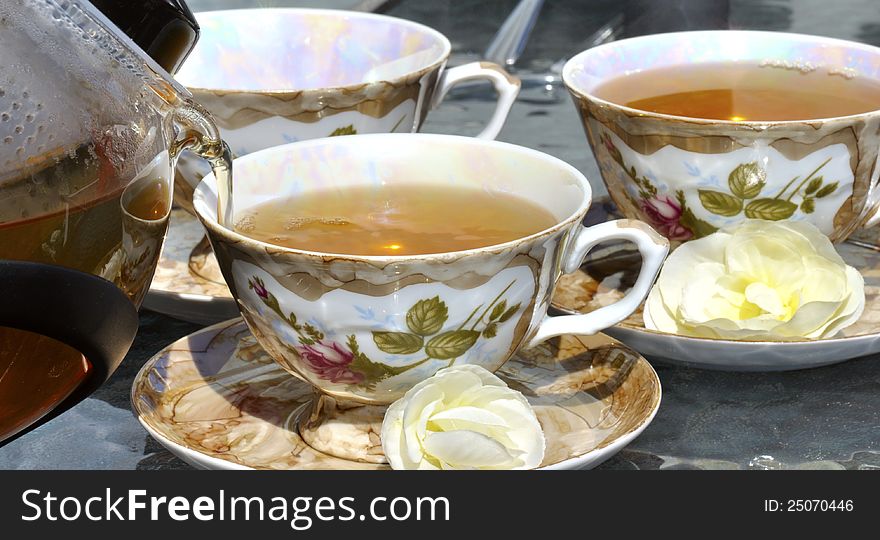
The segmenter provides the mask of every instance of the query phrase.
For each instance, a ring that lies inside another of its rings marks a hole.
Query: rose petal
[[[421,458],[421,442],[427,431],[427,423],[432,413],[441,403],[443,395],[438,386],[425,386],[417,391],[407,400],[402,420],[403,437],[404,437],[403,450],[411,462],[418,462]]]
[[[435,376],[434,385],[444,394],[444,402],[447,407],[457,406],[461,402],[462,396],[467,394],[470,390],[477,390],[483,387],[482,381],[478,375],[468,370],[461,370],[449,371],[447,368],[438,372]]]
[[[781,337],[796,338],[804,337],[814,339],[821,337],[825,329],[839,311],[841,306],[841,302],[811,302],[801,306],[793,318],[786,324],[775,329],[775,333]]]
[[[518,448],[518,444],[508,435],[514,430],[499,417],[492,415],[496,418],[485,424],[478,421],[461,419],[456,420],[446,419],[442,419],[438,422],[435,422],[433,416],[429,425],[432,433],[459,431],[470,431],[482,434],[492,439],[508,448]],[[500,421],[500,424],[493,422]]]
[[[843,329],[857,321],[861,316],[863,312],[865,304],[864,285],[864,278],[855,268],[847,266],[846,273],[849,290],[853,291],[832,319],[822,328],[816,337],[832,337],[838,333]]]
[[[734,234],[725,252],[725,258],[724,263],[727,273],[736,274],[744,274],[754,281],[760,281],[769,285],[778,283],[775,277],[781,268],[786,268],[786,274],[797,274],[796,280],[802,279],[804,270],[801,261],[802,251],[796,250],[782,238],[759,235],[746,237]]]
[[[407,465],[413,465],[411,461],[405,464],[401,450],[405,445],[402,428],[402,420],[406,403],[402,398],[390,405],[384,417],[380,435],[383,451],[390,464],[393,469],[408,469]]]
[[[488,407],[493,403],[500,400],[513,399],[522,400],[518,402],[525,404],[528,408],[527,402],[521,394],[512,390],[506,387],[482,387],[478,389],[469,391],[462,394],[462,405],[468,405],[476,407]]]
[[[715,294],[718,280],[724,275],[725,269],[722,264],[706,262],[697,264],[691,268],[690,279],[681,292],[681,298],[679,308],[679,315],[684,323],[701,323],[707,320],[719,317],[735,317],[738,310],[723,298]]]
[[[483,386],[493,386],[502,387],[506,389],[507,387],[503,380],[486,369],[477,365],[468,364],[464,364],[438,371],[439,375],[450,369],[460,372],[467,372],[476,375],[480,380]]]
[[[807,222],[794,221],[790,222],[786,222],[786,227],[790,230],[792,234],[796,233],[804,239],[804,243],[800,244],[804,250],[813,249],[821,256],[829,261],[836,266],[842,266],[846,264],[834,247],[830,239],[817,228]]]
[[[438,371],[436,375],[416,385],[388,409],[382,427],[383,451],[394,469],[529,468],[538,466],[543,459],[545,442],[540,424],[527,400],[520,393],[506,387],[501,379],[478,366],[464,365]],[[468,444],[469,448],[455,448],[459,444]]]
[[[745,299],[749,302],[759,307],[762,311],[779,320],[789,320],[797,306],[790,306],[788,300],[782,298],[778,290],[762,282],[752,282],[745,289]]]
[[[502,417],[513,428],[505,432],[511,443],[504,443],[523,452],[519,457],[524,461],[523,468],[533,468],[539,466],[543,459],[545,450],[545,437],[540,423],[533,409],[521,394],[515,393],[523,400],[497,400],[488,405],[490,411]]]
[[[443,463],[459,469],[488,468],[518,468],[522,467],[522,462],[505,447],[493,439],[482,434],[470,431],[459,430],[448,432],[433,432],[427,435],[424,441],[425,450]]]
[[[489,427],[509,427],[507,422],[500,416],[488,410],[481,408],[469,406],[460,406],[436,413],[431,418],[431,422],[444,431],[449,431],[459,429],[471,429],[469,428],[463,428],[460,424],[470,424],[483,425]]]
[[[823,257],[814,256],[808,259],[807,263],[810,270],[810,278],[799,284],[803,303],[817,301],[840,302],[848,296],[846,267],[835,265]]]
[[[668,305],[677,305],[677,301],[673,302],[665,303],[660,287],[654,286],[650,292],[644,307],[643,314],[644,323],[646,328],[653,330],[670,333],[678,333],[678,324],[669,310]]]

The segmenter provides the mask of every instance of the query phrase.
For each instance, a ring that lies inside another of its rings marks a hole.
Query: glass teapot
[[[0,4],[0,259],[27,260],[64,266],[96,274],[116,284],[138,306],[149,287],[167,227],[172,197],[173,167],[180,152],[187,148],[207,159],[218,170],[229,169],[229,156],[209,115],[172,78],[89,2],[82,0],[3,0]]]

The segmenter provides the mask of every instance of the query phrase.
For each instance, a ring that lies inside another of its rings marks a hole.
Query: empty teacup
[[[324,138],[271,148],[235,160],[234,230],[222,226],[217,220],[217,187],[213,176],[207,176],[195,191],[195,210],[206,228],[224,276],[244,318],[261,345],[284,368],[337,399],[380,405],[391,403],[418,382],[449,365],[476,364],[494,372],[520,347],[533,345],[563,333],[592,334],[619,322],[641,304],[667,252],[667,242],[649,227],[637,221],[619,220],[587,228],[580,224],[591,202],[591,188],[585,177],[573,167],[541,152],[505,143],[447,135],[377,134],[354,137]],[[637,283],[625,298],[586,315],[546,316],[552,290],[561,272],[574,272],[594,245],[614,238],[635,242],[645,260]],[[451,232],[447,242],[471,242],[467,249],[440,252],[417,244],[438,241],[435,236],[417,236],[421,227]],[[432,207],[456,207],[429,219],[417,193],[429,193]],[[453,232],[457,223],[478,223],[468,234]],[[531,230],[505,217],[518,214]],[[366,211],[356,209],[363,201],[376,202]],[[315,208],[328,208],[326,215],[308,213]],[[279,222],[278,207],[291,209]],[[359,236],[358,242],[345,242],[348,235]],[[507,241],[495,240],[508,228]],[[308,237],[310,231],[318,231],[318,240]]]
[[[878,152],[880,145],[880,48],[829,38],[783,33],[740,31],[707,31],[652,35],[609,43],[580,53],[567,63],[562,76],[577,106],[609,192],[625,216],[646,220],[672,241],[683,241],[700,237],[747,218],[773,220],[809,220],[834,241],[843,240],[861,225],[870,226],[879,221]]]
[[[202,32],[200,41],[177,77],[213,115],[233,153],[238,157],[265,148],[301,140],[338,135],[418,131],[430,109],[436,107],[451,88],[462,80],[488,79],[499,94],[496,110],[479,137],[493,138],[498,134],[519,90],[520,82],[493,63],[475,62],[444,70],[451,48],[446,36],[421,24],[381,15],[333,10],[297,9],[249,9],[197,13]],[[178,202],[186,205],[186,189],[191,190],[208,171],[201,161],[194,158],[181,160],[177,170],[186,182],[178,182]]]

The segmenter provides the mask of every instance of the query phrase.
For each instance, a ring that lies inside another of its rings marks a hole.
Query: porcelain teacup
[[[609,193],[625,217],[644,220],[672,241],[685,241],[703,236],[747,218],[809,220],[834,241],[842,241],[860,226],[871,226],[880,221],[880,200],[878,154],[880,147],[880,110],[843,117],[792,121],[719,120],[681,117],[634,109],[597,97],[595,90],[610,79],[635,71],[704,63],[739,62],[766,69],[817,71],[832,77],[880,79],[880,48],[831,38],[784,33],[724,30],[657,34],[613,42],[584,51],[569,60],[563,70],[563,80],[574,99]]]
[[[475,62],[445,69],[452,45],[444,35],[424,25],[388,16],[337,10],[274,8],[202,12],[195,15],[201,27],[201,39],[176,77],[210,111],[235,157],[273,146],[320,137],[368,133],[415,132],[421,127],[429,110],[437,106],[452,87],[465,80],[482,79],[490,81],[498,94],[496,110],[479,137],[496,138],[518,93],[521,82],[497,65],[489,62]],[[178,163],[177,202],[187,209],[193,187],[210,171],[202,161],[186,154]]]
[[[214,176],[207,176],[195,190],[194,207],[208,233],[222,272],[244,318],[259,343],[282,367],[338,400],[380,405],[390,404],[417,383],[443,368],[455,364],[476,364],[494,372],[520,347],[528,347],[562,334],[593,334],[629,316],[644,299],[668,250],[668,241],[640,221],[619,220],[584,228],[581,222],[592,200],[589,181],[573,167],[546,154],[510,144],[458,136],[407,134],[375,134],[355,137],[324,138],[270,148],[236,159],[233,198],[237,216],[263,201],[324,189],[344,189],[349,186],[406,184],[474,186],[486,191],[514,193],[548,210],[557,220],[551,228],[509,242],[465,251],[421,255],[377,256],[310,252],[263,243],[219,224],[217,217],[217,188]],[[644,260],[638,280],[626,298],[588,314],[548,317],[547,310],[554,285],[563,272],[574,272],[594,245],[613,239],[631,240],[638,247]]]

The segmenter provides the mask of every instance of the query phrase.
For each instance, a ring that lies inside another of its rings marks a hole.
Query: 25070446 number
[[[782,500],[770,499],[764,500],[764,510],[768,512],[825,512],[832,511],[850,512],[854,510],[853,500],[797,499]]]

